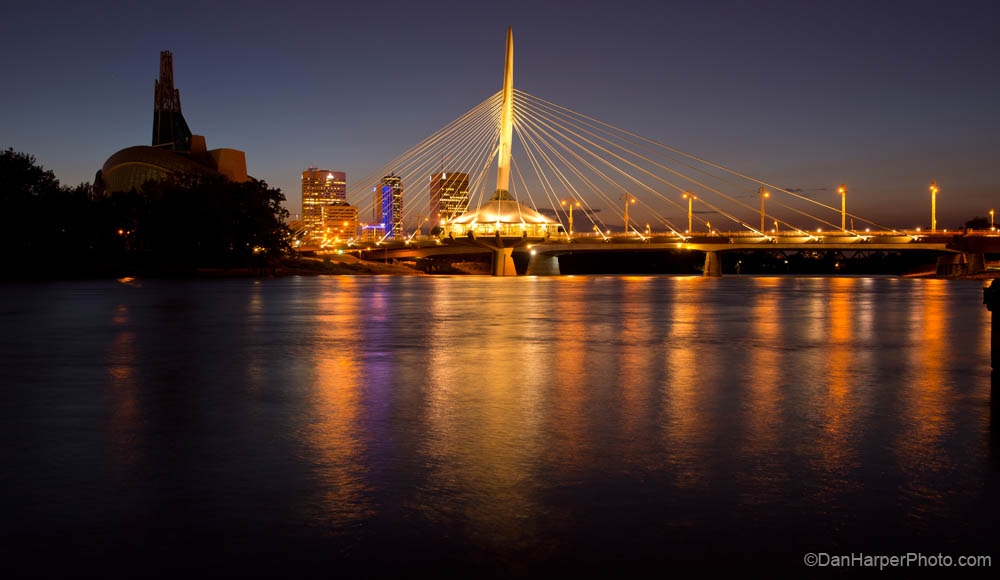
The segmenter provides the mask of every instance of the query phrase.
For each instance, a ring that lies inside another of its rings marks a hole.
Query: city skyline
[[[647,136],[833,203],[842,182],[852,191],[852,210],[905,227],[929,222],[928,184],[935,179],[941,190],[937,218],[943,227],[955,227],[975,215],[985,215],[1000,198],[1000,178],[987,153],[996,148],[1000,123],[988,99],[998,81],[985,73],[998,50],[988,20],[980,17],[987,4],[971,3],[941,15],[928,4],[828,7],[808,13],[786,6],[757,12],[729,3],[652,8],[626,2],[609,21],[597,10],[549,5],[531,10],[513,2],[509,17],[518,32],[519,73],[514,86]],[[20,112],[0,116],[1,145],[32,154],[66,184],[92,180],[103,159],[114,150],[148,139],[148,106],[158,50],[174,51],[176,86],[181,87],[188,121],[218,142],[246,149],[252,175],[284,190],[290,211],[300,207],[298,176],[305,165],[335,166],[353,175],[365,175],[497,90],[500,63],[495,48],[505,29],[447,9],[446,3],[420,10],[400,5],[392,12],[411,21],[470,22],[445,41],[402,29],[397,48],[357,42],[355,31],[339,40],[340,52],[303,38],[279,47],[274,39],[255,46],[254,35],[272,31],[277,39],[289,39],[294,9],[275,14],[258,5],[216,35],[196,27],[170,26],[192,21],[193,13],[183,7],[150,24],[146,37],[128,37],[139,16],[126,11],[105,25],[125,31],[127,51],[114,51],[91,30],[76,52],[68,54],[67,40],[83,38],[71,4],[51,12],[27,9],[11,16],[3,31],[15,40],[44,16],[63,42],[16,54],[1,70],[14,83],[4,98],[4,110]],[[60,99],[47,70],[61,70],[60,84],[72,85],[78,74],[89,74],[103,80],[81,99]],[[405,74],[393,80],[391,89],[371,91],[373,78],[404,70],[418,62],[447,74]],[[375,10],[356,9],[343,16],[363,28],[376,20]],[[299,71],[316,70],[326,56],[331,73],[287,80]],[[293,126],[300,117],[315,117],[311,134]],[[201,21],[222,19],[224,8],[212,7]],[[654,31],[661,24],[668,33],[652,37],[634,31]],[[580,39],[579,32],[597,27],[601,33]]]

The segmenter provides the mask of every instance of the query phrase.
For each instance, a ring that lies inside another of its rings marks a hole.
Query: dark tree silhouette
[[[243,183],[234,183],[221,178],[146,183],[141,195],[146,204],[134,229],[129,230],[139,252],[155,263],[170,267],[262,267],[268,259],[285,255],[289,249],[288,240],[290,233],[284,223],[288,212],[281,206],[284,196],[279,189],[268,188],[266,182],[253,180]]]
[[[983,217],[977,216],[972,219],[965,222],[965,226],[970,229],[979,230],[984,230],[989,229],[990,225],[990,221],[989,217]]]
[[[147,183],[138,191],[96,194],[90,184],[84,183],[72,188],[61,187],[54,174],[37,164],[35,157],[9,149],[0,154],[0,201],[6,209],[7,221],[0,230],[0,238],[10,257],[2,273],[3,278],[97,276],[128,274],[187,274],[201,268],[263,268],[289,251],[289,232],[284,222],[288,215],[282,204],[284,193],[260,180],[237,183],[221,178],[185,179]]]

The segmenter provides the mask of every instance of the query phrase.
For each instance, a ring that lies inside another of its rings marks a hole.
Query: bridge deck
[[[970,252],[1000,252],[1000,234],[993,232],[967,234],[959,233],[902,231],[856,235],[783,233],[766,237],[736,233],[721,233],[686,236],[656,235],[641,237],[634,235],[578,235],[570,239],[563,237],[535,240],[503,239],[506,247],[514,246],[517,253],[529,251],[549,255],[583,252],[650,251],[685,250],[710,252],[751,251],[929,251],[953,253]],[[489,237],[476,241],[468,238],[440,239],[427,236],[404,241],[384,242],[376,246],[372,244],[326,248],[331,251],[357,252],[372,259],[387,258],[399,259],[437,256],[486,253],[492,251],[481,242],[490,242]]]

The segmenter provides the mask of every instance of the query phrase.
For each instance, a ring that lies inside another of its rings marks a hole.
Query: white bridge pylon
[[[375,205],[370,192],[390,172],[402,179],[404,228],[410,238],[418,231],[448,224],[428,223],[430,176],[437,171],[467,174],[469,195],[465,211],[477,210],[492,199],[511,199],[558,222],[562,236],[595,235],[601,237],[625,234],[639,238],[667,234],[682,240],[723,230],[763,241],[797,238],[806,239],[838,235],[864,240],[880,235],[914,237],[847,211],[846,194],[832,189],[828,199],[815,199],[642,136],[513,87],[513,34],[508,28],[502,89],[387,163],[349,185],[348,198],[358,203],[360,216],[370,215]],[[487,174],[495,157],[497,165],[495,188]]]
[[[509,191],[511,153],[512,149],[513,118],[513,40],[512,29],[510,26],[507,33],[506,53],[502,94],[500,140],[498,147],[498,166],[496,191],[500,192]]]

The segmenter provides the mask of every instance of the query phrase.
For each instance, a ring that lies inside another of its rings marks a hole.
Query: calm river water
[[[0,452],[3,459],[0,538],[6,558],[31,558],[44,566],[57,559],[124,569],[136,560],[183,567],[199,562],[281,568],[328,562],[328,570],[427,567],[503,575],[603,570],[624,573],[684,566],[738,566],[800,570],[806,552],[996,554],[993,524],[1000,514],[1000,425],[991,403],[989,314],[982,303],[982,282],[881,278],[701,277],[316,277],[260,280],[81,282],[0,286]]]

